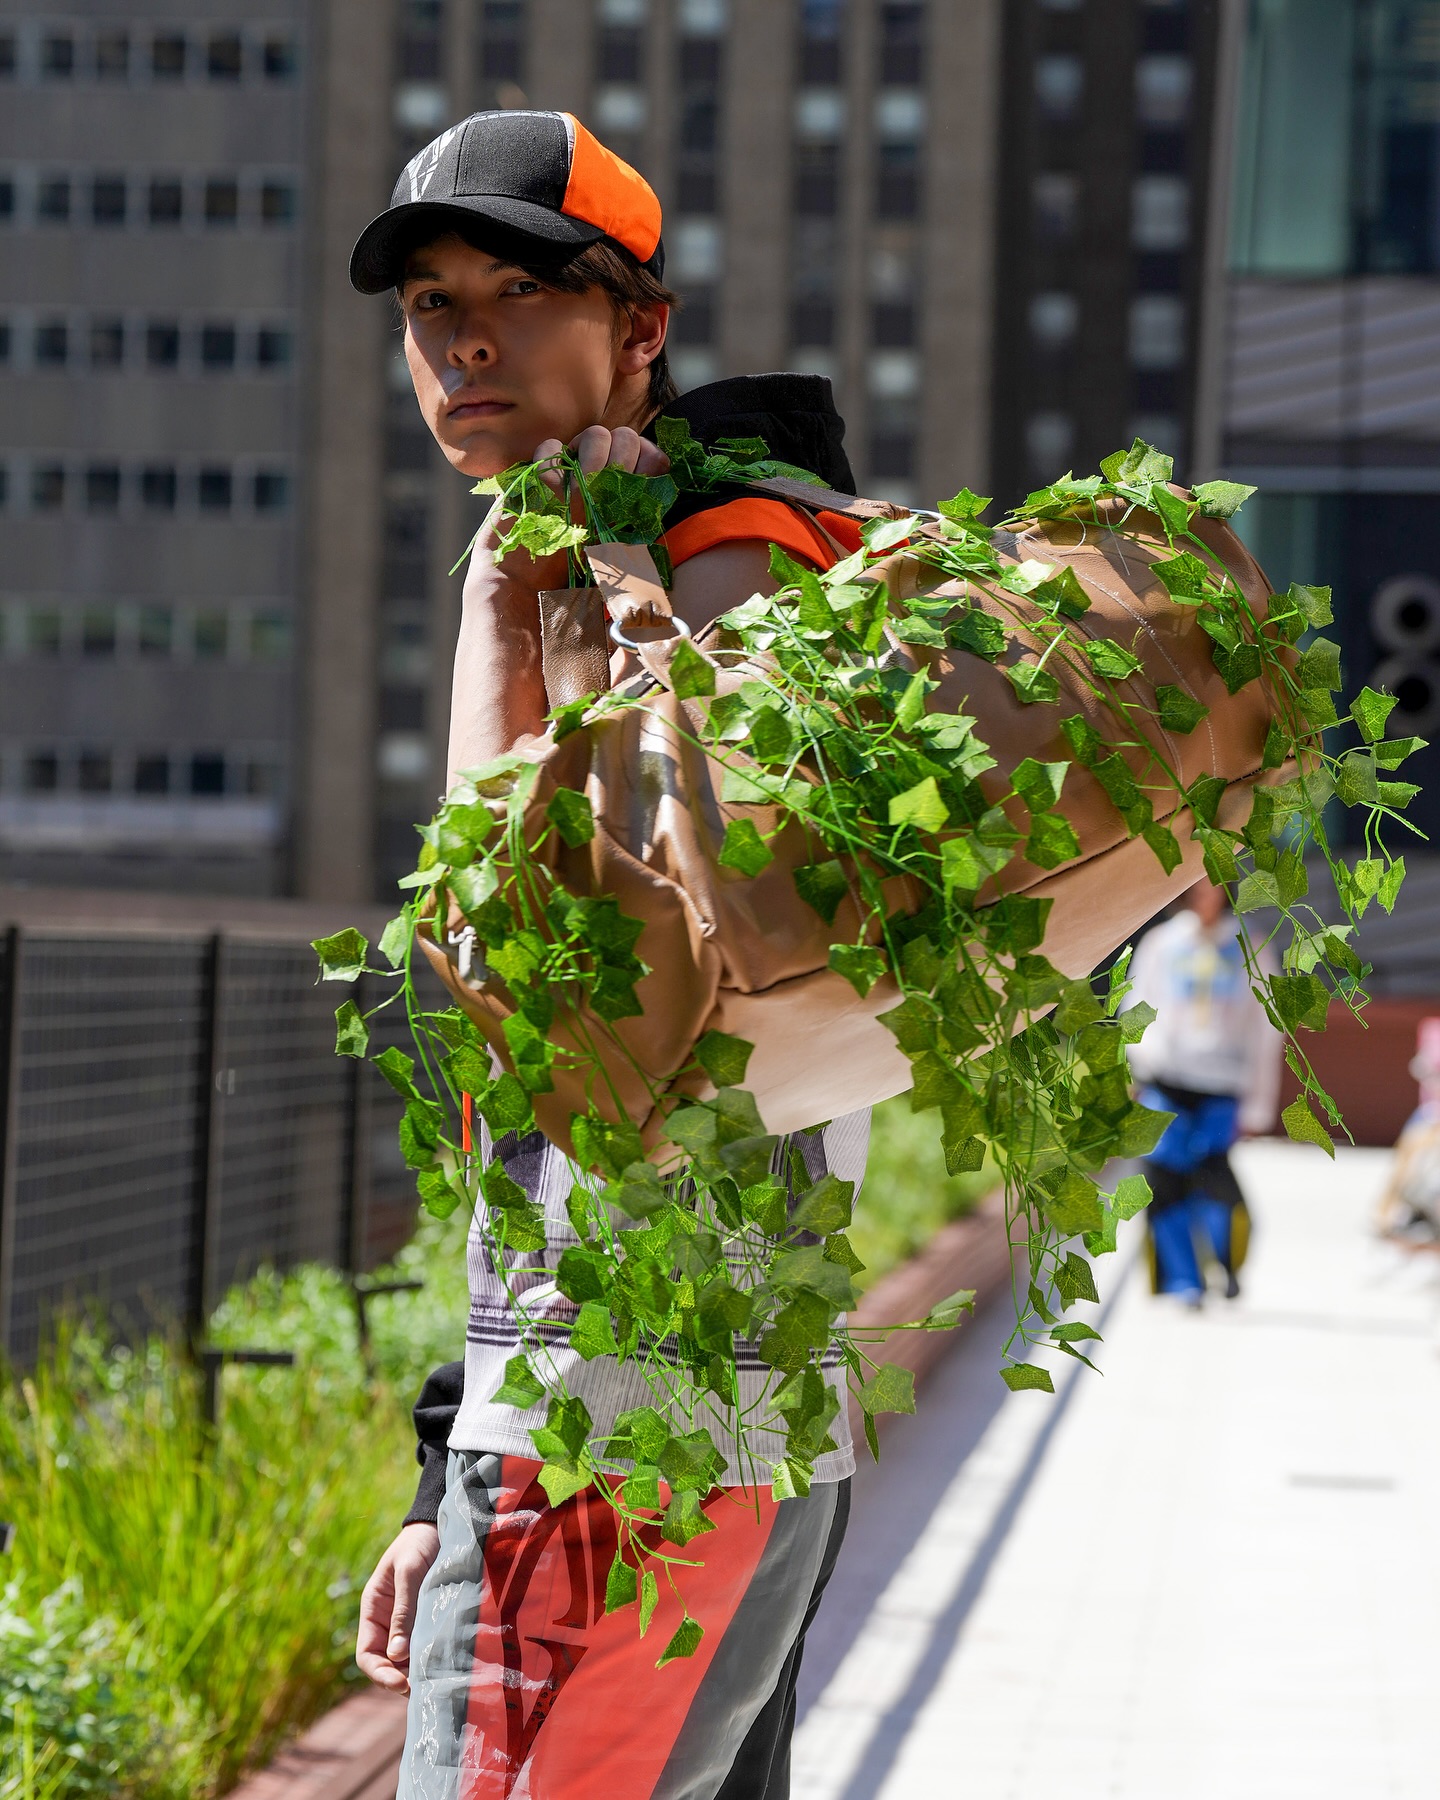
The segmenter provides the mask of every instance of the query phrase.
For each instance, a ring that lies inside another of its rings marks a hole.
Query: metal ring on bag
[[[618,622],[612,621],[609,628],[609,636],[617,646],[637,652],[649,646],[638,642],[625,634]],[[673,634],[685,638],[692,637],[691,627],[681,618],[673,614],[668,622],[674,629]]]

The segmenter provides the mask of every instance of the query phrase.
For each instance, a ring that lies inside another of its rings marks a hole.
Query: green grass
[[[866,1269],[855,1280],[861,1291],[923,1248],[941,1226],[972,1211],[998,1183],[998,1173],[991,1164],[976,1172],[951,1176],[946,1173],[938,1112],[911,1113],[907,1094],[875,1108],[867,1170],[849,1236]]]
[[[224,1375],[221,1429],[213,1440],[200,1423],[198,1379],[174,1343],[156,1337],[132,1350],[106,1347],[95,1334],[66,1328],[31,1373],[0,1385],[0,1516],[18,1527],[0,1603],[0,1800],[68,1800],[99,1795],[141,1800],[206,1800],[225,1791],[356,1680],[351,1657],[358,1590],[409,1505],[415,1474],[408,1409],[428,1370],[463,1353],[466,1303],[462,1222],[427,1222],[384,1275],[424,1281],[424,1291],[376,1298],[369,1304],[373,1375],[366,1373],[347,1279],[320,1265],[258,1276],[230,1292],[212,1320],[213,1343],[295,1351],[296,1369],[231,1367]],[[947,1178],[934,1113],[912,1116],[903,1097],[876,1110],[869,1167],[851,1237],[866,1265],[862,1287],[919,1249],[942,1223],[967,1212],[993,1183],[991,1172]]]

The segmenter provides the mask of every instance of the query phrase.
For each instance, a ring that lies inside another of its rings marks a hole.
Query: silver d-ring
[[[624,632],[618,622],[612,621],[609,628],[609,634],[613,643],[623,648],[637,652],[651,645],[638,642]],[[673,614],[668,622],[673,628],[673,635],[685,638],[692,637],[691,627],[681,618]]]

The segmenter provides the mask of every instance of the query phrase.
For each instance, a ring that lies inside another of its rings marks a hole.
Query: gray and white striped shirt
[[[557,1289],[552,1274],[563,1251],[578,1243],[564,1204],[580,1171],[538,1131],[521,1138],[512,1133],[495,1144],[482,1126],[479,1150],[485,1164],[497,1154],[510,1176],[544,1212],[548,1246],[534,1271],[511,1279],[524,1310],[526,1345],[543,1379],[558,1378],[567,1392],[582,1399],[599,1433],[608,1433],[621,1411],[658,1402],[649,1384],[635,1367],[604,1356],[587,1361],[569,1348],[568,1335],[579,1309]],[[505,1362],[522,1348],[522,1321],[489,1253],[482,1199],[467,1242],[470,1297],[463,1400],[449,1440],[453,1450],[534,1456],[529,1430],[544,1423],[545,1402],[526,1412],[491,1402],[504,1379]],[[813,1181],[829,1172],[859,1188],[864,1174],[870,1127],[868,1108],[782,1140],[779,1157],[794,1147]],[[673,1428],[686,1431],[704,1424],[727,1459],[725,1484],[769,1479],[769,1466],[784,1454],[784,1432],[747,1427],[748,1471],[742,1463],[734,1436],[723,1427],[720,1413],[703,1408],[692,1422],[670,1408]],[[816,1460],[814,1480],[833,1483],[854,1472],[854,1460],[840,1359],[831,1352],[825,1358],[826,1378],[839,1387],[842,1406],[830,1430],[837,1447]],[[753,1342],[737,1343],[737,1369],[742,1410],[755,1419],[774,1371],[759,1361]]]

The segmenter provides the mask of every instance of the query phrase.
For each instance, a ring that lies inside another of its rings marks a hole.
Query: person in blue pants
[[[1268,1131],[1274,1122],[1283,1044],[1251,990],[1225,891],[1205,881],[1188,892],[1184,909],[1142,938],[1132,963],[1133,1000],[1151,1003],[1158,1015],[1140,1043],[1132,1047],[1132,1068],[1143,1104],[1176,1115],[1143,1166],[1154,1196],[1147,1214],[1154,1290],[1197,1306],[1205,1296],[1205,1264],[1218,1264],[1226,1295],[1235,1298],[1249,1237],[1250,1214],[1227,1154],[1238,1138]],[[1260,953],[1262,972],[1273,970],[1268,952]]]

